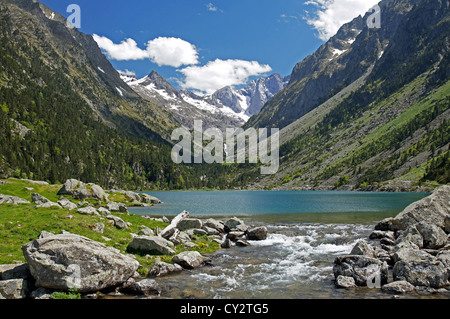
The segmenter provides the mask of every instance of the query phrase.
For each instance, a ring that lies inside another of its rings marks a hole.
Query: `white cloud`
[[[106,37],[100,36],[94,34],[93,37],[101,49],[105,51],[109,58],[120,61],[127,60],[142,60],[148,58],[148,52],[139,48],[136,42],[132,39],[127,39],[123,41],[119,44],[116,44],[112,41]]]
[[[215,12],[219,10],[218,9],[213,3],[209,3],[205,6],[207,6],[208,11],[211,11]]]
[[[318,37],[326,42],[331,37],[336,34],[340,27],[344,24],[349,22],[358,16],[363,15],[381,0],[312,0],[305,2],[305,4],[314,6],[313,15],[306,18],[308,24],[312,25],[318,32]]]
[[[207,94],[211,94],[220,89],[229,86],[241,85],[247,83],[248,79],[253,76],[259,76],[273,70],[269,65],[262,65],[255,61],[233,60],[226,60],[216,59],[215,61],[211,61],[203,66],[190,66],[177,71],[182,73],[185,77],[184,81],[179,84],[186,89],[193,89],[197,91],[205,92]]]
[[[178,38],[174,38],[160,37],[147,42],[147,51],[151,60],[160,66],[166,65],[178,68],[183,65],[193,65],[199,63],[198,58],[198,53],[196,48],[193,44]]]
[[[106,53],[109,58],[120,61],[129,60],[140,60],[149,59],[160,66],[166,66],[179,67],[183,65],[189,65],[198,64],[198,53],[195,46],[188,42],[178,38],[174,38],[160,37],[147,42],[145,50],[138,47],[136,41],[132,39],[127,39],[118,44],[113,43],[113,41],[105,37],[94,34],[93,37],[101,49]]]

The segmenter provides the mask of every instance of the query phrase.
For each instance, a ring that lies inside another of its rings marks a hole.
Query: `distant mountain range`
[[[210,95],[200,96],[188,90],[177,90],[161,76],[153,70],[150,74],[140,79],[121,72],[121,78],[125,82],[137,93],[146,100],[156,105],[161,105],[175,116],[177,121],[189,128],[193,128],[193,124],[194,120],[202,120],[207,127],[230,128],[239,127],[246,123],[250,117],[259,113],[266,102],[285,87],[289,81],[289,77],[283,78],[277,74],[251,81],[247,86],[242,89],[236,89],[230,86],[225,87]]]

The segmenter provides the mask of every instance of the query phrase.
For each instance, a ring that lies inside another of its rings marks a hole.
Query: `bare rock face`
[[[410,205],[395,218],[391,220],[390,230],[394,231],[407,229],[409,225],[414,225],[423,222],[430,225],[435,225],[443,229],[445,228],[445,220],[450,214],[450,185],[445,185],[435,190],[433,194],[419,201],[415,202]]]
[[[58,290],[68,290],[72,288],[77,288],[81,292],[95,292],[106,288],[119,286],[125,282],[134,275],[140,264],[131,257],[123,255],[116,249],[108,247],[100,243],[81,236],[68,233],[65,234],[55,235],[35,240],[23,246],[22,249],[30,268],[30,272],[36,281],[36,286],[41,287]]]

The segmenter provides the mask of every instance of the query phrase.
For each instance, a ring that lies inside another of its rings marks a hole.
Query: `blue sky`
[[[308,55],[312,53],[331,35],[336,31],[336,24],[340,25],[368,9],[355,9],[355,3],[366,8],[368,0],[279,0],[177,0],[160,1],[150,0],[145,1],[129,0],[41,0],[44,4],[66,17],[70,15],[66,10],[68,5],[74,3],[81,7],[81,31],[94,36],[115,68],[122,71],[129,70],[142,77],[155,70],[171,82],[174,86],[187,88],[198,92],[209,93],[221,85],[241,85],[256,77],[278,73],[284,76],[289,75],[295,65]],[[172,57],[167,51],[175,48],[177,53]],[[347,17],[336,16],[339,8]],[[123,41],[127,41],[126,46],[119,46]]]

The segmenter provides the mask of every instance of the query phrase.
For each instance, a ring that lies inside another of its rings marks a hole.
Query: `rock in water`
[[[336,278],[335,285],[339,288],[356,288],[357,286],[353,277],[348,277],[340,275]]]
[[[398,294],[409,293],[414,291],[415,287],[413,285],[406,281],[396,281],[389,284],[383,286],[382,289],[384,291],[390,292]]]
[[[350,255],[346,256],[340,256],[335,259],[333,270],[336,280],[339,276],[352,277],[358,286],[365,286],[374,281],[380,283],[380,289],[382,284],[387,283],[388,277],[388,267],[387,263],[371,258],[365,256]]]
[[[78,235],[70,234],[61,234],[35,240],[23,246],[22,248],[25,258],[29,265],[31,273],[36,281],[36,286],[41,287],[58,290],[68,290],[72,288],[77,288],[81,292],[95,292],[106,288],[119,286],[125,282],[134,275],[139,266],[138,262],[132,258],[122,254],[116,249],[108,247],[100,243]]]
[[[195,251],[185,251],[173,257],[172,261],[177,264],[186,269],[192,269],[200,267],[203,263],[204,259],[202,255],[199,252]]]
[[[265,226],[261,226],[263,227],[259,227],[253,228],[248,230],[247,235],[247,239],[250,240],[255,240],[259,241],[264,240],[267,238],[268,230]]]

